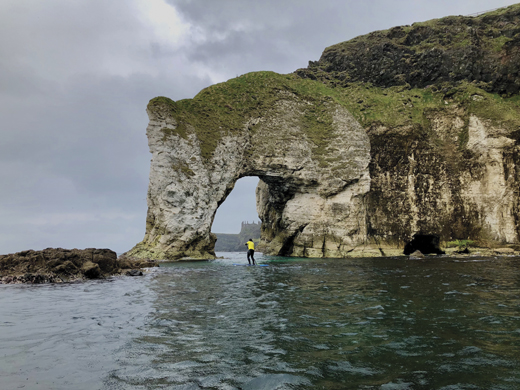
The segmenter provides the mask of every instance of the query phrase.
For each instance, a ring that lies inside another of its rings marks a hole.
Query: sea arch
[[[343,257],[353,248],[366,240],[366,219],[365,196],[371,186],[368,166],[370,159],[370,144],[365,131],[349,112],[317,83],[271,72],[249,74],[203,90],[195,98],[176,102],[164,97],[152,99],[146,108],[150,120],[147,130],[150,151],[152,155],[148,196],[148,208],[145,238],[129,252],[129,256],[174,260],[186,258],[201,259],[214,258],[215,235],[210,232],[216,211],[241,177],[256,176],[260,178],[256,193],[257,210],[262,223],[262,241],[267,254],[312,257]]]

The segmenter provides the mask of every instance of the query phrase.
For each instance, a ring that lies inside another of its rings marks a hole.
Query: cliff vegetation
[[[269,72],[253,72],[204,89],[192,99],[173,101],[164,97],[153,98],[148,105],[149,114],[158,128],[160,141],[170,147],[184,144],[186,159],[175,158],[171,168],[186,180],[198,176],[194,169],[199,158],[192,150],[200,149],[200,159],[207,169],[214,169],[215,161],[225,159],[226,137],[243,138],[246,148],[250,139],[262,139],[261,151],[254,149],[262,159],[283,161],[262,171],[257,168],[242,174],[264,175],[269,188],[265,190],[266,203],[282,211],[296,191],[297,184],[290,188],[286,181],[276,181],[276,169],[287,166],[286,151],[280,152],[284,141],[277,138],[280,134],[298,145],[295,137],[312,143],[312,162],[342,178],[333,168],[353,154],[349,147],[332,156],[336,112],[346,109],[361,125],[370,141],[369,175],[364,175],[369,193],[359,193],[344,204],[342,215],[357,219],[347,205],[355,201],[358,208],[367,211],[359,214],[358,236],[367,234],[364,243],[349,241],[351,248],[340,253],[345,256],[361,245],[402,246],[417,232],[440,235],[442,242],[474,242],[479,245],[519,244],[520,238],[520,197],[518,186],[520,173],[520,3],[474,17],[454,16],[374,32],[326,48],[318,61],[310,61],[308,67],[286,75]],[[304,256],[308,244],[315,246],[316,233],[304,235],[306,227],[293,224],[292,239],[300,235]],[[336,253],[338,244],[328,241],[324,232],[321,251],[308,255]],[[343,130],[353,125],[344,117]],[[302,168],[296,164],[303,154],[296,159],[293,174]],[[287,226],[277,225],[279,221],[273,224],[281,233]],[[158,164],[158,175],[166,164]],[[222,163],[224,172],[230,171],[226,163]],[[331,224],[325,221],[323,231]],[[330,194],[323,198],[332,202]]]
[[[152,110],[157,106],[167,105],[177,123],[176,129],[164,128],[165,140],[172,132],[185,138],[194,132],[200,142],[204,157],[209,159],[222,135],[239,131],[249,119],[261,117],[280,97],[278,91],[287,91],[302,99],[319,104],[311,106],[306,116],[308,134],[319,147],[330,129],[331,116],[326,107],[327,100],[332,99],[350,110],[364,127],[368,127],[375,123],[396,126],[407,124],[425,124],[425,111],[442,107],[448,103],[463,104],[470,112],[516,131],[520,124],[520,68],[520,5],[517,4],[475,17],[452,16],[371,33],[326,48],[319,61],[311,62],[308,68],[297,70],[294,74],[282,75],[271,72],[253,72],[204,89],[193,98],[175,102],[165,97],[153,98],[147,107]]]

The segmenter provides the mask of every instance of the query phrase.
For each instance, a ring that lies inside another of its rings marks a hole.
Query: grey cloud
[[[271,70],[281,73],[291,72],[318,58],[325,47],[374,30],[452,14],[466,14],[515,3],[511,1],[467,0],[463,1],[379,0],[358,1],[270,0],[259,2],[226,0],[212,1],[167,0],[191,26],[192,34],[186,34],[178,45],[156,36],[135,5],[141,0],[95,0],[61,1],[3,0],[0,7],[0,253],[53,246],[72,247],[109,247],[120,252],[128,249],[142,239],[144,233],[149,160],[145,131],[147,123],[146,104],[154,96],[167,96],[175,100],[192,97],[213,82],[256,70]],[[256,220],[254,191],[258,178],[243,178],[217,213],[213,231],[237,232],[241,220]]]
[[[146,108],[149,99],[159,95],[169,96],[175,99],[189,97],[210,83],[208,79],[164,68],[155,75],[136,73],[126,77],[100,73],[76,73],[54,83],[42,78],[37,72],[26,69],[18,74],[9,88],[2,84],[0,92],[0,122],[2,138],[0,145],[0,180],[2,187],[0,194],[0,254],[31,248],[38,249],[50,246],[77,247],[105,246],[121,252],[127,250],[143,238],[149,163],[150,158],[145,131],[147,123]],[[19,82],[22,78],[28,80],[25,84]]]
[[[306,66],[308,60],[317,60],[326,47],[372,31],[453,14],[466,14],[514,3],[514,1],[432,1],[389,0],[347,1],[342,0],[316,1],[312,0],[286,1],[267,0],[260,2],[240,2],[233,0],[225,0],[209,2],[201,2],[186,0],[168,0],[188,21],[204,31],[208,39],[201,43],[193,42],[187,54],[192,61],[199,61],[222,70],[229,69],[228,73],[229,77],[235,77],[230,70],[240,73],[261,69],[287,73]]]

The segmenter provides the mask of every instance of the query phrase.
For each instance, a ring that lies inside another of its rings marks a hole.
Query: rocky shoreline
[[[123,255],[118,258],[116,253],[111,250],[90,248],[81,250],[77,249],[48,248],[40,251],[29,250],[7,255],[0,255],[0,284],[34,284],[79,282],[92,279],[105,279],[115,275],[137,276],[142,275],[145,269],[159,266],[158,261],[129,258]],[[442,254],[423,253],[418,249],[409,255],[404,254],[402,249],[372,245],[358,247],[345,258],[392,257],[407,257],[411,259],[438,257],[439,255],[457,258],[474,257],[489,257],[520,256],[520,252],[517,247],[491,248],[474,247],[470,249],[445,248]]]
[[[444,253],[438,253],[422,252],[419,248],[418,252],[426,258],[448,257],[459,258],[482,257],[501,257],[520,256],[520,251],[515,248],[507,247],[494,248],[486,247],[472,247],[467,249],[451,248],[442,248]],[[409,254],[403,254],[403,248],[398,248],[394,246],[384,245],[361,245],[350,252],[343,258],[348,259],[354,258],[397,257],[409,258],[417,257],[415,251]]]
[[[0,255],[0,284],[17,284],[24,283],[31,284],[54,283],[61,283],[81,281],[92,279],[104,279],[116,275],[124,275],[133,276],[142,275],[141,269],[159,266],[156,262],[151,260],[131,259],[122,256],[118,258],[116,252],[109,249],[100,249],[90,248],[81,250],[77,249],[48,248],[40,251],[28,250],[12,254]]]

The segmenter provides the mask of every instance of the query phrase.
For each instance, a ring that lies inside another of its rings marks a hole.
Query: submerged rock
[[[513,255],[515,253],[514,249],[510,248],[497,248],[493,250],[495,253],[507,255]]]
[[[126,272],[125,275],[130,276],[143,276],[143,272],[137,269],[133,269]]]
[[[410,254],[409,259],[421,259],[425,257],[423,253],[421,251],[417,250]]]
[[[76,249],[48,248],[41,251],[30,250],[6,255],[0,255],[0,283],[6,284],[15,283],[29,283],[34,284],[67,282],[88,279],[96,279],[124,273],[128,269],[132,269],[157,266],[156,262],[144,260],[118,259],[114,251],[107,249],[86,249],[82,250]]]

